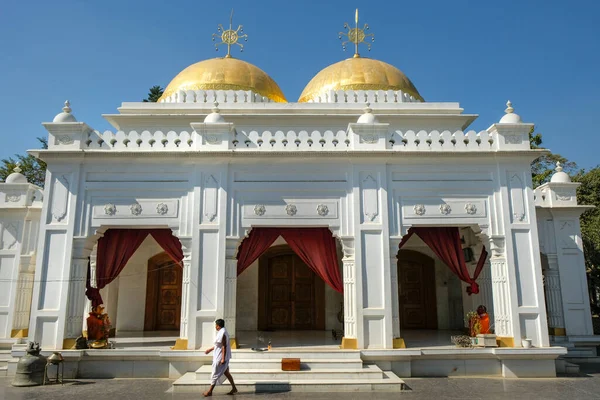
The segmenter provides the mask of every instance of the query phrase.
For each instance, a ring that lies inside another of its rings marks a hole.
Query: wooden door
[[[434,260],[420,253],[408,250],[399,252],[398,261],[398,274],[399,278],[398,282],[399,304],[401,329],[437,329],[437,314],[435,288],[435,268]]]
[[[168,255],[162,253],[149,260],[148,269],[146,304],[145,321],[144,330],[180,330],[181,306],[182,276],[182,271],[181,266],[175,263]]]
[[[285,254],[272,254],[260,260],[261,267],[260,274],[261,278],[259,286],[259,330],[307,330],[324,329],[324,282],[295,254],[289,252],[289,248]]]

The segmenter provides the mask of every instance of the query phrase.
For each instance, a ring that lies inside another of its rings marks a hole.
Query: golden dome
[[[182,71],[169,83],[159,101],[159,102],[180,90],[236,90],[252,91],[277,102],[288,102],[276,82],[261,69],[247,62],[231,57],[217,58],[201,61],[189,66]]]
[[[391,65],[381,61],[367,58],[355,57],[338,62],[327,67],[320,71],[308,84],[304,89],[298,101],[299,102],[308,102],[315,99],[324,92],[332,90],[400,90],[412,96],[421,101],[424,101],[418,91],[409,79],[398,69]]]

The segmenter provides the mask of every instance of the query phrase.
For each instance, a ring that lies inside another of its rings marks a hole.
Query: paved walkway
[[[423,399],[433,400],[454,399],[468,400],[475,399],[495,400],[500,399],[543,399],[547,400],[560,399],[576,400],[581,399],[600,399],[600,365],[590,365],[582,368],[582,373],[578,376],[549,379],[510,379],[482,378],[415,378],[405,379],[410,389],[401,393],[291,393],[259,394],[241,393],[235,396],[236,400],[249,399],[308,399],[312,400],[395,399],[401,398],[410,400]],[[70,399],[93,400],[164,400],[169,399],[176,400],[199,399],[202,394],[176,394],[169,392],[173,380],[163,379],[130,379],[84,380],[70,381],[63,386],[58,385],[28,388],[17,388],[10,386],[11,378],[0,378],[0,400],[65,400]],[[214,398],[232,398],[221,394],[215,394]]]

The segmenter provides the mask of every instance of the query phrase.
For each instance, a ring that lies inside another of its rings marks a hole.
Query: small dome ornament
[[[6,177],[5,183],[16,183],[20,184],[24,183],[28,183],[27,179],[22,173],[21,175],[22,170],[20,167],[20,163],[16,163],[16,165],[11,174]]]
[[[558,162],[556,164],[555,172],[552,177],[551,180],[552,183],[570,183],[571,179],[568,174],[563,171],[562,163]]]
[[[363,114],[358,118],[357,123],[362,124],[374,124],[379,122],[375,115],[372,113],[372,109],[370,107],[370,103],[367,102],[364,110],[364,114]]]
[[[72,111],[69,100],[66,100],[62,109],[63,111],[55,116],[53,120],[53,123],[60,123],[77,122],[75,116],[71,113]]]
[[[508,100],[506,104],[508,106],[505,110],[505,115],[500,119],[499,123],[514,124],[522,123],[521,117],[518,114],[514,113],[514,109],[510,100]]]
[[[220,109],[218,107],[219,103],[215,101],[212,110],[211,109],[212,112],[205,117],[204,122],[205,123],[225,123],[224,119],[220,113]]]

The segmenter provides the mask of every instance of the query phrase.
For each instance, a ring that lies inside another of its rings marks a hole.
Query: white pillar
[[[182,280],[181,310],[180,331],[180,338],[188,338],[188,324],[189,322],[188,317],[189,311],[188,313],[190,295],[189,291],[190,279],[191,257],[191,253],[184,253],[183,263]]]
[[[343,259],[342,257],[343,269],[344,301],[344,336],[342,342],[342,348],[358,348],[357,309],[357,303],[356,299],[357,295],[355,252],[355,241],[353,237],[342,237],[343,251]]]
[[[552,334],[556,336],[565,336],[565,326],[561,291],[559,267],[558,262],[558,256],[555,254],[547,254],[548,267],[544,272],[544,287],[546,298],[545,297],[548,316],[548,324]]]
[[[480,304],[485,306],[490,317],[490,320],[493,321],[494,315],[493,290],[491,265],[490,260],[492,253],[488,241],[482,233],[476,235],[480,242],[477,247],[479,251],[474,253],[474,265],[473,270],[475,269],[483,250],[483,246],[485,246],[488,253],[488,255],[482,270],[476,282],[479,284],[479,295],[473,295],[476,303],[473,307],[478,307]],[[472,274],[475,271],[471,271]]]
[[[90,287],[97,288],[96,272],[97,254],[97,241],[94,245],[90,255]],[[85,296],[82,300],[83,304],[82,323],[82,330],[87,332],[87,318],[92,310],[92,301]],[[87,274],[86,279],[87,281]]]
[[[390,238],[390,270],[391,292],[392,325],[392,330],[394,342],[394,348],[400,347],[395,340],[401,338],[400,326],[398,288],[398,255],[401,238]]]
[[[503,338],[514,338],[513,332],[512,309],[514,305],[509,284],[508,271],[505,249],[505,240],[504,236],[493,236],[490,241],[491,255],[490,260],[493,297],[494,317],[494,328],[497,336]]]
[[[21,255],[20,261],[19,272],[15,302],[14,316],[11,337],[27,337],[28,335],[29,322],[31,306],[35,269],[35,254],[28,257]]]
[[[226,240],[226,258],[225,271],[224,316],[225,324],[232,340],[232,348],[237,348],[236,333],[236,320],[237,298],[237,261],[236,257],[238,246],[240,239],[229,237]]]
[[[64,341],[64,348],[71,348],[75,343],[75,339],[82,335],[82,331],[84,306],[83,299],[85,296],[85,287],[88,263],[88,259],[91,249],[85,249],[86,238],[78,238],[73,240],[73,247],[71,267],[69,278],[68,294],[65,332]]]
[[[550,209],[553,219],[557,254],[558,274],[560,285],[561,300],[563,311],[566,335],[570,336],[587,335],[593,335],[593,330],[587,283],[587,278],[579,218],[580,215],[587,207],[581,205],[579,209],[562,209],[557,207]]]
[[[182,288],[180,306],[180,337],[177,341],[175,347],[172,349],[181,350],[187,350],[189,347],[189,331],[190,311],[190,286],[191,266],[192,256],[191,249],[192,239],[187,239],[179,238],[182,245],[183,254],[182,267]]]

